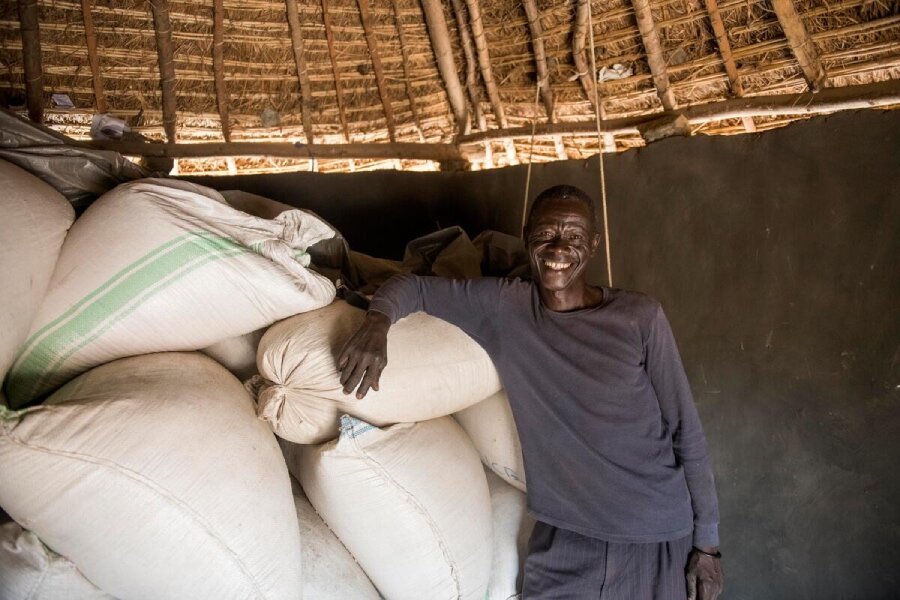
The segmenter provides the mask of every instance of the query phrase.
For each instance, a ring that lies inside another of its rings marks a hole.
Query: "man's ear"
[[[595,256],[599,248],[602,237],[600,233],[596,233],[592,235],[590,244],[591,252],[591,256]]]

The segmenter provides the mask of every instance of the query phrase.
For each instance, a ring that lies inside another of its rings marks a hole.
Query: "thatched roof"
[[[596,68],[603,73],[598,92],[606,150],[625,150],[647,143],[637,122],[663,113],[674,128],[694,134],[731,134],[769,129],[806,116],[802,109],[818,95],[798,97],[792,114],[787,99],[776,98],[782,109],[767,112],[759,101],[746,111],[733,110],[742,99],[817,91],[824,98],[836,88],[862,85],[834,98],[844,101],[867,96],[873,83],[900,80],[900,1],[891,0],[591,0],[589,16],[586,1],[432,0],[261,0],[153,1],[21,0],[0,6],[0,90],[12,104],[23,102],[28,51],[23,53],[23,13],[36,3],[43,91],[39,104],[45,124],[85,140],[97,103],[117,117],[139,119],[136,129],[147,137],[165,140],[163,97],[171,98],[169,142],[223,142],[223,115],[231,142],[374,143],[459,144],[474,168],[582,157],[598,152],[587,16],[591,17]],[[309,159],[257,157],[179,159],[180,172],[254,172],[311,168]],[[314,168],[325,172],[377,167],[433,168],[428,161],[319,159]],[[49,102],[51,93],[69,94],[76,108],[58,110]],[[168,67],[175,66],[171,92],[161,85]],[[542,134],[531,145],[531,125],[541,123]],[[221,35],[221,60],[215,60],[215,34]],[[537,73],[546,73],[547,84],[538,94]],[[263,112],[280,124],[263,126]],[[689,119],[676,122],[674,116],[687,109]],[[162,51],[171,39],[171,60]]]

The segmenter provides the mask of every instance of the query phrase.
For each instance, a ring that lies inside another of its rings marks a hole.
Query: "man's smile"
[[[573,263],[569,262],[555,262],[544,259],[543,264],[548,268],[554,271],[561,271],[567,269],[572,266]]]

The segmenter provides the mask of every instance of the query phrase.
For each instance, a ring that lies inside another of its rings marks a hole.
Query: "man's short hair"
[[[572,200],[584,203],[589,208],[591,216],[591,224],[596,230],[597,222],[596,211],[594,207],[594,202],[588,194],[579,188],[571,185],[555,185],[541,192],[534,200],[529,210],[526,222],[526,228],[530,226],[535,211],[545,202],[553,199]]]

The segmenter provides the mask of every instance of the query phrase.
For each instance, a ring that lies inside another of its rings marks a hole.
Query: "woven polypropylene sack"
[[[84,577],[72,562],[47,548],[34,533],[26,530],[16,523],[10,522],[0,525],[0,597],[4,600],[113,600],[113,597],[100,590]]]
[[[63,241],[76,216],[68,201],[59,193],[41,180],[13,164],[0,160],[0,253],[0,382],[14,360],[18,346],[25,340],[51,279]]]
[[[119,360],[92,370],[64,386],[41,406],[15,411],[0,408],[0,505],[21,525],[37,534],[48,547],[71,560],[90,581],[117,598],[128,599],[243,598],[295,599],[301,594],[301,555],[300,538],[287,469],[273,434],[255,417],[251,399],[238,380],[211,359],[197,353],[161,353]]]
[[[483,600],[487,587],[491,562],[491,516],[490,499],[482,465],[469,440],[453,418],[445,417],[414,424],[400,424],[382,429],[344,415],[339,439],[320,446],[285,444],[288,463],[318,513],[358,561],[382,595],[389,600]]]
[[[243,381],[257,374],[256,361],[259,343],[266,329],[260,329],[243,335],[223,340],[200,350],[204,354],[212,358],[227,369],[239,379]]]
[[[5,392],[12,407],[19,407],[40,398],[89,368],[123,357],[162,351],[194,350],[259,329],[288,316],[324,306],[333,300],[336,290],[330,281],[308,270],[307,246],[334,235],[334,231],[319,219],[302,211],[287,211],[273,220],[260,219],[229,207],[215,190],[181,181],[148,179],[121,185],[96,201],[73,225],[63,245],[55,271],[30,333],[7,377]]]
[[[459,328],[423,313],[415,313],[395,323],[388,333],[388,365],[381,375],[379,391],[370,391],[362,401],[343,393],[337,359],[345,343],[362,323],[365,312],[342,301],[336,301],[326,308],[287,319],[269,328],[260,343],[257,366],[263,380],[257,388],[259,417],[269,422],[279,436],[297,443],[319,443],[337,436],[340,414],[350,414],[378,426],[398,423],[424,421],[457,412],[497,392],[501,386],[498,374],[486,352]]]
[[[525,494],[507,483],[490,470],[486,470],[486,474],[491,498],[493,542],[491,575],[486,600],[508,600],[516,597],[521,590],[523,575],[523,567],[527,552],[528,539],[534,526],[534,520],[527,512]]]
[[[292,478],[292,486],[296,511],[303,543],[303,598],[311,600],[380,600],[380,596],[368,577],[349,552],[319,516],[305,495],[298,482]]]
[[[526,491],[526,480],[521,446],[516,426],[506,392],[501,391],[453,415],[470,437],[486,466],[508,483],[522,491]]]

